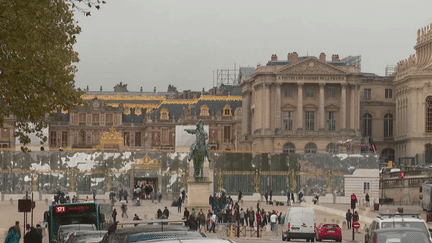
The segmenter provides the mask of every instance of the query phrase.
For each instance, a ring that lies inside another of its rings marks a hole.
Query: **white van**
[[[291,207],[291,208],[285,217],[284,223],[284,227],[282,235],[282,241],[289,241],[292,239],[305,239],[308,241],[314,242],[315,238],[315,230],[316,226],[315,221],[315,214],[314,210],[310,208],[296,207]]]

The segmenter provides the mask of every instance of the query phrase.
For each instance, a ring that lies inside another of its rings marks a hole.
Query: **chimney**
[[[325,62],[326,62],[326,54],[323,52],[322,52],[319,57],[320,61]]]
[[[87,86],[87,91],[89,91],[89,86]]]
[[[293,52],[292,55],[292,61],[291,59],[292,64],[297,64],[298,60],[298,56],[297,52]]]
[[[278,59],[276,54],[272,54],[271,59],[271,61],[277,61]]]
[[[333,54],[332,56],[332,60],[333,62],[338,61],[340,61],[339,58],[338,54]]]

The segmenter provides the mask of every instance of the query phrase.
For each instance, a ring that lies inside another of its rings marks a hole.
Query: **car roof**
[[[383,228],[372,230],[372,232],[380,233],[386,232],[403,231],[421,232],[425,233],[424,232],[426,231],[417,228],[403,227],[397,227],[395,228]]]
[[[192,238],[188,239],[175,239],[159,240],[141,241],[135,242],[138,243],[146,243],[155,242],[174,243],[180,243],[178,242],[187,243],[208,243],[212,242],[217,243],[231,243],[235,241],[233,241],[228,239],[210,238]]]

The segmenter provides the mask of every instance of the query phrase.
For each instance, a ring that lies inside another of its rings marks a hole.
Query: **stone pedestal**
[[[209,178],[209,164],[207,159],[204,164],[203,169],[204,177],[195,179],[193,176],[193,163],[194,162],[190,161],[189,166],[189,179],[187,182],[188,187],[187,192],[187,202],[186,206],[190,212],[193,207],[198,214],[201,208],[205,215],[211,207],[209,204],[209,196],[211,196],[213,192],[211,189],[212,182]]]

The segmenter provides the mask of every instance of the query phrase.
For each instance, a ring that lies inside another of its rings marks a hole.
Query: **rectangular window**
[[[335,98],[336,96],[336,87],[328,87],[328,97],[331,98]]]
[[[79,113],[79,125],[85,125],[86,123],[86,114],[84,113]]]
[[[229,143],[231,140],[231,131],[230,126],[224,126],[224,141],[225,143]]]
[[[141,147],[141,132],[135,132],[135,146],[137,147]]]
[[[314,88],[312,87],[308,87],[306,90],[306,97],[310,98],[314,97]]]
[[[314,112],[312,111],[306,111],[305,114],[305,130],[308,131],[314,131]]]
[[[293,112],[291,111],[285,111],[283,114],[283,122],[284,130],[289,131],[293,130]]]
[[[50,134],[50,147],[56,147],[56,138],[57,132],[55,131],[51,131]]]
[[[99,119],[100,115],[98,114],[92,114],[92,125],[99,125]]]
[[[159,146],[160,144],[160,132],[156,131],[154,132],[152,132],[152,146]]]
[[[385,98],[392,98],[392,89],[385,89]]]
[[[129,132],[124,132],[124,145],[126,146],[130,146],[130,137]]]
[[[113,124],[113,114],[106,114],[106,125],[108,126],[112,126]]]
[[[368,182],[364,182],[364,193],[370,193],[370,183]]]
[[[328,128],[329,131],[335,131],[336,120],[335,119],[335,112],[333,111],[331,111],[326,114],[328,114],[327,118]]]
[[[2,129],[1,130],[1,138],[3,141],[8,140],[9,140],[10,136],[9,138],[10,135],[9,130],[10,129],[4,128]]]
[[[62,147],[64,148],[68,146],[68,133],[67,131],[63,131],[62,134]]]
[[[169,144],[168,129],[166,128],[162,128],[162,139],[161,144],[163,145],[167,145]]]
[[[287,97],[292,97],[292,91],[291,87],[287,86],[289,87],[285,87],[284,92],[284,96]]]
[[[218,134],[216,129],[209,129],[209,143],[213,143],[211,144],[217,143],[217,136]]]
[[[371,98],[371,89],[364,89],[364,99],[366,100],[370,100]]]

